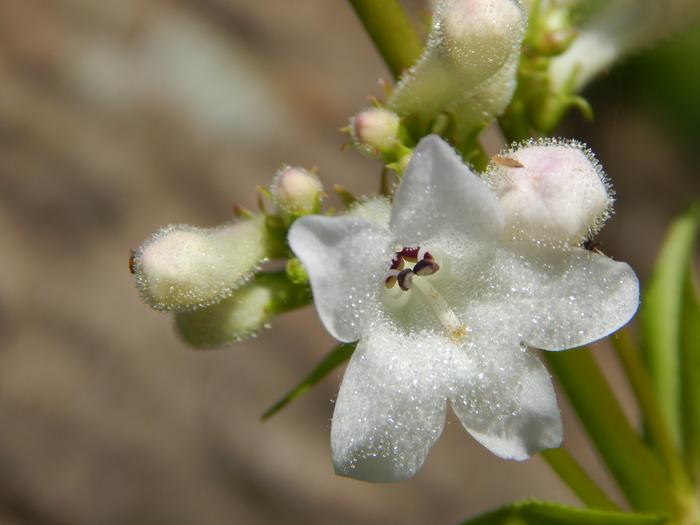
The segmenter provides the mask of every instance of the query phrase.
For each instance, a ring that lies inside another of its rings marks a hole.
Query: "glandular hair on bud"
[[[400,118],[392,111],[382,108],[369,108],[360,112],[351,119],[351,130],[353,143],[360,151],[369,156],[375,157],[390,154],[400,140],[399,134],[400,130]]]
[[[233,291],[245,283],[268,256],[269,247],[267,231],[262,217],[255,218],[207,229],[184,225],[170,225],[153,234],[133,255],[133,267],[139,292],[146,303],[156,309],[180,311],[195,310],[217,303],[230,296]]]
[[[575,141],[555,140],[540,140],[529,142],[502,153],[491,162],[485,178],[499,198],[505,216],[505,239],[557,245],[577,245],[597,232],[612,213],[613,192],[600,165],[591,152],[583,145]]]
[[[436,8],[426,50],[415,66],[404,75],[388,100],[388,106],[400,115],[417,124],[423,133],[438,114],[461,102],[481,84],[498,73],[508,61],[518,56],[527,21],[525,12],[517,0],[440,0]]]
[[[270,190],[274,204],[278,212],[284,215],[299,216],[318,212],[323,191],[322,184],[315,174],[301,167],[283,166],[274,177]]]

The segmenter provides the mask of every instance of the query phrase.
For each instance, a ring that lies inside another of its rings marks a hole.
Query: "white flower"
[[[549,374],[528,347],[560,351],[602,338],[627,323],[638,307],[638,281],[628,265],[579,248],[545,248],[533,243],[503,242],[504,222],[498,198],[439,137],[430,136],[419,143],[396,194],[388,223],[383,225],[352,217],[307,216],[295,222],[289,234],[289,244],[308,270],[318,314],[330,334],[343,342],[360,341],[346,372],[337,400],[331,430],[332,459],[338,474],[374,481],[397,481],[414,475],[443,428],[448,401],[468,432],[499,457],[521,460],[542,449],[560,445],[563,428]]]

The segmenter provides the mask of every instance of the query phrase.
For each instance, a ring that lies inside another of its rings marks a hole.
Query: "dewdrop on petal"
[[[266,229],[262,216],[249,220],[226,224],[214,228],[206,229],[185,225],[170,225],[157,232],[133,254],[133,267],[139,292],[146,303],[158,310],[194,310],[219,302],[231,295],[232,291],[245,283],[258,267],[268,256],[268,246]]]
[[[320,208],[320,203],[323,192],[321,182],[315,174],[303,168],[298,167],[284,166],[277,173],[270,188],[274,205],[279,213],[289,216],[300,216],[318,212]]]
[[[478,86],[498,73],[514,56],[518,57],[528,17],[518,1],[512,0],[444,0],[439,2],[436,8],[426,50],[414,67],[405,74],[388,99],[388,106],[415,126],[425,129],[439,113],[450,110],[450,106],[462,103]]]
[[[551,141],[541,140],[523,145],[493,158],[485,178],[498,195],[506,222],[504,237],[513,240],[555,244],[577,245],[598,232],[612,211],[613,193],[600,165],[591,152],[583,145],[574,141]]]
[[[350,128],[354,145],[363,153],[372,157],[378,157],[391,153],[400,142],[399,136],[400,130],[400,120],[396,113],[383,108],[369,108],[360,112],[351,119]]]

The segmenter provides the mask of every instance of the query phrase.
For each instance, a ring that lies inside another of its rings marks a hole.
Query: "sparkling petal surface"
[[[333,417],[331,435],[332,460],[338,474],[368,481],[383,482],[401,481],[414,475],[443,429],[446,410],[446,392],[449,370],[440,358],[442,351],[440,338],[417,334],[409,339],[387,324],[377,325],[368,337],[363,338],[351,360],[342,382]],[[443,343],[449,347],[447,340],[442,338]]]
[[[379,226],[363,220],[349,217],[305,216],[296,221],[290,230],[288,240],[292,249],[305,266],[309,275],[316,307],[320,318],[326,328],[336,339],[346,342],[356,341],[365,333],[369,323],[378,316],[381,308],[380,296],[384,276],[391,259],[389,232]]]
[[[472,373],[463,374],[462,393],[452,396],[452,407],[465,428],[474,438],[496,455],[506,459],[523,460],[543,449],[557,447],[561,444],[563,431],[555,395],[549,374],[537,357],[512,345],[508,350],[493,348],[487,350],[499,356],[500,363],[483,368],[475,377]]]
[[[565,251],[518,244],[505,249],[497,259],[494,274],[500,276],[501,282],[494,284],[494,294],[502,298],[502,307],[512,326],[517,326],[523,342],[530,346],[546,350],[562,350],[576,347],[601,339],[625,325],[635,315],[639,302],[639,284],[636,276],[629,265],[576,247]]]
[[[407,244],[438,239],[445,250],[455,253],[463,250],[463,242],[468,241],[498,239],[502,233],[503,221],[497,198],[477,176],[473,174],[451,147],[437,136],[431,135],[421,140],[415,150],[395,196],[390,222],[390,229],[400,243]]]

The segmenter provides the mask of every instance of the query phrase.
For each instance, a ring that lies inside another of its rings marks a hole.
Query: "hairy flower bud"
[[[351,129],[353,144],[363,153],[372,157],[380,157],[384,155],[391,155],[395,148],[401,142],[399,137],[400,129],[400,118],[393,112],[383,108],[369,108],[360,112],[351,119]]]
[[[388,100],[389,107],[418,127],[419,132],[424,133],[440,112],[448,112],[463,103],[475,93],[481,85],[499,73],[503,68],[517,60],[526,25],[526,14],[517,0],[442,0],[437,5],[426,49],[420,60],[401,80]],[[500,82],[508,85],[510,99],[515,72],[510,66],[508,76],[496,77]],[[482,100],[490,100],[489,94],[481,94],[472,104]],[[501,88],[492,83],[487,88],[502,92]],[[481,110],[476,108],[475,113],[480,114]],[[490,115],[494,112],[490,109],[486,112]]]
[[[513,240],[562,244],[578,244],[597,232],[611,213],[613,199],[612,192],[601,167],[590,151],[577,142],[543,140],[529,143],[493,158],[485,178],[499,197],[506,222],[505,235]]]
[[[321,183],[317,176],[309,171],[299,167],[284,166],[277,172],[270,189],[274,205],[279,213],[288,216],[300,216],[319,212],[323,189]]]
[[[133,255],[133,269],[136,276],[136,284],[143,299],[152,307],[159,310],[195,310],[218,302],[231,295],[232,291],[242,285],[254,272],[260,263],[270,255],[268,237],[263,218],[257,217],[253,219],[223,225],[215,228],[204,229],[186,225],[170,225],[157,232],[142,245]]]
[[[310,294],[307,284],[299,284],[291,282],[283,271],[278,273],[260,273],[252,280],[237,290],[228,298],[217,304],[201,310],[177,313],[175,317],[177,330],[189,345],[200,348],[225,345],[252,338],[263,329],[267,327],[274,316],[310,302]]]

